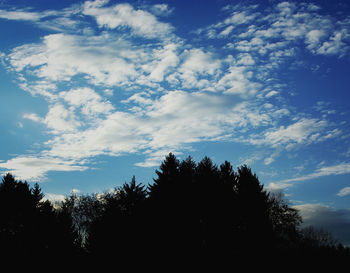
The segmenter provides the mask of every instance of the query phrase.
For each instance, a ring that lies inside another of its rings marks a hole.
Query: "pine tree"
[[[256,249],[256,250],[267,247],[272,237],[272,225],[268,214],[269,208],[269,195],[263,188],[263,186],[254,172],[254,175],[248,166],[244,165],[238,168],[237,185],[237,191],[238,221],[239,223],[237,233],[239,239],[246,249],[252,247]]]
[[[43,199],[44,195],[38,183],[35,183],[33,189],[31,189],[31,193],[33,197],[33,201],[36,207],[37,206],[38,206],[40,201]]]
[[[119,204],[121,208],[127,215],[131,215],[135,213],[135,210],[139,207],[140,203],[145,201],[147,195],[147,191],[145,188],[145,186],[140,183],[136,185],[136,179],[134,175],[130,183],[125,183],[120,187],[116,189],[116,191],[118,195],[117,199]]]
[[[155,170],[158,177],[154,179],[154,183],[148,187],[148,193],[151,199],[157,199],[161,198],[165,201],[173,198],[176,188],[176,184],[179,179],[179,169],[180,163],[174,154],[170,153],[160,165],[160,170]]]

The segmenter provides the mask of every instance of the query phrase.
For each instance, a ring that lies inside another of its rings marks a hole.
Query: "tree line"
[[[302,218],[297,210],[291,207],[282,195],[272,194],[266,191],[255,173],[246,165],[240,166],[236,171],[228,161],[218,166],[207,156],[197,163],[190,157],[181,161],[171,152],[161,164],[152,183],[147,186],[141,183],[137,183],[135,178],[109,192],[84,195],[70,194],[63,202],[55,203],[43,199],[44,195],[38,184],[31,187],[29,183],[17,180],[10,173],[4,176],[0,185],[0,257],[36,257],[48,259],[59,257],[61,261],[125,260],[130,259],[147,258],[150,264],[158,259],[195,259],[199,261],[217,258],[238,262],[248,257],[278,257],[284,259],[304,260],[312,257],[346,259],[350,257],[349,248],[337,243],[329,233],[319,231],[313,228],[301,229]]]

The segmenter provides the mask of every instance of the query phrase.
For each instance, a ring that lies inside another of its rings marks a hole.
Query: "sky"
[[[169,151],[174,153],[180,160],[192,156],[197,162],[208,155],[218,166],[226,160],[236,167],[246,163],[256,173],[266,189],[272,192],[281,191],[291,204],[299,209],[305,223],[329,229],[342,243],[350,245],[350,36],[350,1],[228,1],[222,0],[200,1],[171,0],[162,2],[147,0],[132,1],[2,0],[0,6],[0,123],[1,129],[0,174],[12,173],[19,179],[39,183],[48,199],[61,199],[72,192],[85,194],[107,191],[126,182],[134,175],[139,183],[150,184],[155,176],[155,171]]]

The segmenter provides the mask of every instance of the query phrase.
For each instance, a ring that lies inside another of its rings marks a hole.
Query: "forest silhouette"
[[[10,257],[20,260],[21,257],[34,258],[45,260],[58,260],[62,263],[82,262],[89,263],[113,260],[117,262],[147,260],[147,264],[156,263],[157,260],[178,261],[191,260],[199,263],[219,259],[224,260],[231,265],[232,269],[239,263],[247,259],[253,261],[257,258],[268,260],[276,259],[301,263],[313,259],[320,261],[330,260],[347,261],[350,256],[349,248],[337,243],[330,234],[311,227],[306,229],[301,228],[302,219],[298,211],[290,206],[281,194],[273,194],[266,191],[256,175],[246,164],[235,170],[229,162],[225,162],[218,167],[207,156],[197,163],[190,157],[181,161],[171,152],[161,164],[152,183],[147,186],[141,183],[137,183],[135,178],[109,192],[84,195],[71,194],[61,202],[44,201],[44,194],[37,183],[32,187],[26,182],[18,181],[10,173],[4,176],[0,185],[0,255],[3,259]]]

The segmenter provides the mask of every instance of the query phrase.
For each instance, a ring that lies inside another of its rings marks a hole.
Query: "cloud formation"
[[[261,55],[269,56],[270,60],[274,60],[278,62],[281,57],[290,55],[294,55],[293,48],[303,42],[307,50],[316,55],[337,55],[341,57],[345,55],[349,49],[349,42],[350,36],[349,27],[350,22],[348,18],[343,21],[338,21],[331,17],[318,13],[321,8],[312,3],[280,2],[271,9],[267,11],[262,11],[257,4],[243,7],[239,4],[234,6],[229,6],[225,8],[230,13],[228,17],[219,22],[199,31],[201,33],[205,33],[210,39],[221,39],[230,37],[233,40],[239,40],[230,43],[229,46],[244,52],[255,52]]]
[[[293,182],[297,182],[311,180],[316,179],[322,177],[337,175],[344,175],[350,173],[350,163],[345,162],[334,165],[328,166],[322,166],[317,168],[312,172],[308,174],[285,179],[271,182],[267,185],[267,189],[271,191],[279,191],[293,186]],[[350,187],[345,187],[338,192],[337,196],[343,197],[350,194]]]
[[[0,163],[0,167],[7,170],[7,171],[15,174],[20,179],[34,181],[40,181],[45,180],[47,172],[52,171],[83,171],[89,168],[71,160],[64,160],[60,158],[56,158],[47,156],[28,156],[19,156],[11,159],[4,163]]]
[[[339,191],[337,195],[341,197],[343,197],[349,195],[350,195],[350,187],[345,187],[343,188]]]
[[[312,226],[323,229],[329,232],[340,242],[345,245],[350,245],[350,209],[335,209],[329,206],[322,204],[301,204],[293,207],[300,211],[300,213],[303,219],[303,227]]]
[[[308,174],[307,175],[294,178],[287,179],[279,182],[284,183],[285,183],[301,181],[313,179],[320,177],[332,175],[339,175],[346,174],[350,173],[350,163],[344,163],[346,162],[331,166],[323,166],[317,169],[312,173]]]
[[[97,23],[100,28],[105,27],[112,29],[127,27],[131,29],[131,33],[147,38],[156,38],[160,37],[164,38],[170,35],[172,31],[172,28],[169,24],[161,22],[152,14],[146,11],[139,9],[134,9],[134,7],[126,3],[106,7],[109,1],[102,0],[104,1],[87,1],[84,3],[83,14],[93,16],[96,20]],[[154,9],[158,10],[158,14],[162,12],[167,12],[165,6],[156,5]]]
[[[47,111],[43,116],[36,113],[23,113],[22,118],[44,125],[48,138],[42,145],[43,149],[29,155],[20,155],[0,164],[2,168],[24,177],[29,165],[41,166],[32,170],[25,179],[43,178],[48,171],[84,170],[89,167],[83,163],[99,155],[119,156],[126,154],[143,154],[145,160],[134,164],[146,167],[158,165],[160,158],[170,151],[180,154],[194,144],[204,141],[230,141],[258,147],[264,146],[271,150],[271,156],[263,158],[266,165],[272,164],[283,150],[290,151],[299,146],[315,144],[338,137],[343,132],[327,119],[296,115],[294,110],[283,102],[284,89],[276,75],[282,65],[292,58],[298,60],[299,48],[315,55],[334,55],[340,58],[348,54],[350,18],[340,20],[321,14],[316,5],[284,2],[275,5],[272,10],[262,9],[257,5],[245,6],[227,6],[224,10],[225,15],[218,23],[195,30],[198,39],[222,42],[222,47],[209,46],[197,47],[188,40],[175,34],[176,27],[166,21],[168,15],[174,11],[167,5],[140,6],[128,4],[113,4],[105,0],[96,0],[74,5],[58,11],[0,10],[0,17],[9,20],[25,20],[48,29],[53,33],[43,35],[39,41],[20,45],[0,55],[7,69],[16,75],[19,86],[32,95],[43,97],[47,104]],[[305,179],[326,175],[327,170],[321,170]],[[283,183],[303,180],[294,178]]]

